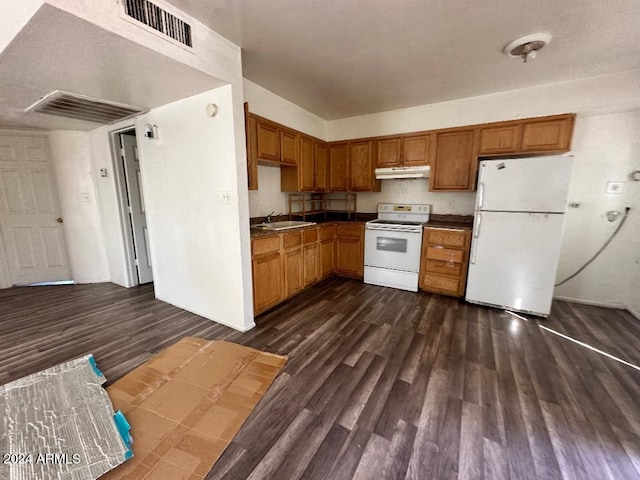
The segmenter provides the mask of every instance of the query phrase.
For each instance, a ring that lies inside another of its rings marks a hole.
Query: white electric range
[[[431,205],[425,204],[378,204],[378,218],[365,224],[365,238],[364,279],[365,283],[413,291],[418,291],[418,285],[421,249],[424,223],[429,221]]]

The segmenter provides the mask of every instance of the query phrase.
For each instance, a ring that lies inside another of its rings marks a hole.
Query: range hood
[[[413,166],[411,167],[403,167],[381,168],[375,169],[376,179],[395,179],[418,178],[429,178],[430,168],[429,166]]]

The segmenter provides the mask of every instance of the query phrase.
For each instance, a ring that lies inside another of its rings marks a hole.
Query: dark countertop
[[[276,231],[266,229],[262,229],[253,227],[250,228],[250,234],[251,238],[260,237],[265,237],[285,233],[301,231],[308,229],[313,228],[324,223],[351,223],[349,224],[358,223],[362,224],[366,221],[362,220],[353,219],[349,220],[326,220],[316,221],[316,225],[312,225],[292,228]]]
[[[425,227],[435,228],[450,229],[472,230],[473,224],[473,216],[431,214],[430,221],[425,224]],[[312,221],[319,225],[332,222],[341,223],[362,223],[377,218],[377,214],[373,213],[353,213],[349,219],[346,214],[334,213],[328,213],[326,217],[322,214],[313,216],[309,215],[306,221]],[[277,231],[268,230],[251,227],[250,232],[251,237],[264,237],[283,233],[299,231],[315,227],[315,225],[312,225]],[[267,217],[257,217],[251,219],[251,225],[255,225],[265,221]],[[288,215],[272,217],[272,221],[278,221],[289,220]]]

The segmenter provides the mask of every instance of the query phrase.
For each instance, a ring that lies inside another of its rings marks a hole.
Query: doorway
[[[70,268],[62,217],[60,211],[57,188],[48,146],[48,138],[43,134],[1,134],[0,142],[0,288],[16,285],[27,285],[39,283],[73,283]]]
[[[153,276],[145,205],[141,169],[135,128],[130,127],[112,133],[112,143],[114,147],[114,170],[116,174],[121,220],[123,225],[130,283],[134,285],[149,283],[153,281]]]

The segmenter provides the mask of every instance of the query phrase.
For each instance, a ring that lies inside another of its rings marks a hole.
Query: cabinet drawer
[[[320,240],[323,241],[333,239],[335,232],[335,225],[331,224],[332,225],[325,225],[320,227]]]
[[[302,236],[301,232],[295,232],[291,233],[283,234],[283,249],[287,249],[291,248],[302,245]]]
[[[257,238],[253,239],[252,244],[252,252],[253,256],[263,255],[274,252],[278,252],[280,249],[280,236],[278,235],[271,236],[262,238]]]
[[[303,243],[306,244],[316,242],[318,239],[318,228],[314,228],[303,231]]]
[[[464,231],[459,231],[435,229],[428,229],[428,243],[444,246],[462,248],[465,244],[465,238],[466,236]]]
[[[363,229],[363,224],[338,224],[336,228],[336,232],[338,237],[360,237],[362,233]]]
[[[426,272],[431,273],[440,274],[459,277],[461,273],[462,267],[460,263],[447,262],[432,260],[426,260]]]
[[[463,252],[460,250],[456,250],[450,249],[427,246],[427,259],[448,262],[463,263]]]
[[[445,293],[450,293],[454,295],[458,295],[458,292],[460,283],[460,279],[429,274],[428,273],[423,276],[423,282],[424,288],[428,290],[430,289]]]

